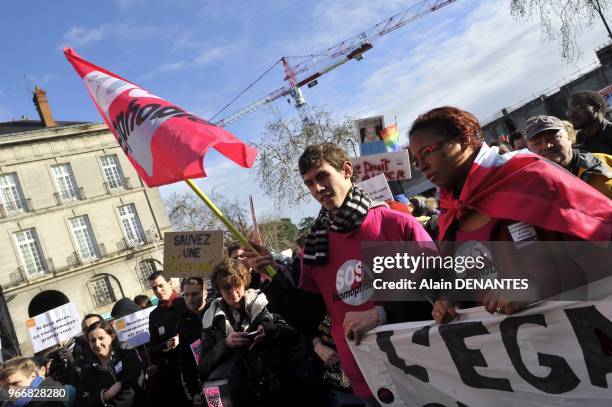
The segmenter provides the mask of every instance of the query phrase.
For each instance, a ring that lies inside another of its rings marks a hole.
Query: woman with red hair
[[[414,165],[438,188],[440,212],[439,220],[440,240],[454,242],[454,254],[479,250],[492,250],[481,242],[530,240],[553,241],[584,240],[609,241],[612,233],[612,205],[610,200],[586,184],[576,182],[568,172],[538,156],[523,150],[500,155],[497,148],[489,148],[483,140],[482,130],[476,117],[470,113],[454,107],[439,107],[418,117],[409,132],[409,148]],[[511,314],[526,306],[526,302],[513,301],[500,295],[495,291],[491,291],[481,300],[487,311]],[[437,323],[447,322],[457,317],[455,302],[441,298],[435,303],[432,314]],[[558,271],[557,279],[561,279],[562,271]]]

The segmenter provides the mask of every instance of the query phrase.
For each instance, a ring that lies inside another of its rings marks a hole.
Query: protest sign
[[[149,315],[156,307],[149,307],[147,308],[136,312],[116,320],[114,324],[119,341],[129,343],[132,347],[136,347],[148,343],[150,340],[148,327],[149,325]]]
[[[171,277],[176,277],[181,278],[198,276],[203,277],[208,277],[212,272],[213,267],[223,259],[223,231],[195,231],[193,232],[168,232],[164,234],[164,275]]]
[[[387,181],[409,179],[411,176],[408,150],[401,150],[401,151],[350,158],[353,165],[353,170],[356,177],[356,182],[360,182],[368,179],[380,174],[385,174]]]
[[[384,128],[384,116],[377,116],[355,120],[355,126],[357,129],[360,146],[360,152],[361,156],[383,153],[387,152],[387,148],[381,135]]]
[[[369,195],[370,199],[376,201],[380,201],[393,200],[393,196],[389,187],[388,183],[384,174],[380,174],[359,183],[357,185]]]
[[[460,311],[460,319],[442,326],[428,321],[381,326],[366,335],[359,346],[351,345],[351,349],[373,393],[386,406],[494,406],[499,407],[523,405],[603,406],[612,404],[612,394],[609,374],[612,370],[609,341],[612,336],[612,295],[606,301],[590,302],[546,302],[512,316],[497,314],[492,316],[479,307]]]
[[[74,303],[68,303],[26,320],[26,324],[33,347],[35,353],[46,349],[81,334],[81,317]]]

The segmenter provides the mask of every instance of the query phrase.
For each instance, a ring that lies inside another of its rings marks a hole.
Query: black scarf
[[[372,207],[372,201],[363,190],[354,185],[349,191],[341,207],[332,215],[324,208],[322,208],[315,223],[306,238],[303,259],[304,264],[309,265],[321,265],[326,263],[328,258],[328,235],[329,231],[333,231],[343,233],[347,233],[359,228],[366,217],[369,209]]]

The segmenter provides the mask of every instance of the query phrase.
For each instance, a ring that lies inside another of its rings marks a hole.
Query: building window
[[[104,175],[106,182],[107,189],[111,191],[119,189],[125,189],[125,179],[121,169],[117,155],[109,155],[101,157],[101,162]]]
[[[90,262],[99,258],[100,256],[96,241],[87,216],[83,216],[74,218],[69,221],[73,236],[76,245],[78,258],[83,262]]]
[[[134,204],[127,204],[129,205],[120,206],[118,209],[119,216],[125,233],[128,244],[133,245],[145,244],[145,236]]]
[[[153,273],[157,271],[157,267],[155,261],[152,259],[146,259],[139,262],[137,268],[137,277],[144,289],[150,288],[148,281],[148,279]]]
[[[96,307],[99,307],[115,302],[116,300],[114,292],[108,276],[101,276],[90,281],[89,283],[92,296],[94,300]]]
[[[44,274],[46,270],[44,259],[38,240],[36,232],[34,229],[28,229],[14,234],[22,266],[21,269],[25,275],[22,277],[29,278],[39,276]]]
[[[18,180],[16,172],[7,174],[0,175],[0,198],[3,208],[3,216],[10,216],[19,213],[28,211],[28,207]]]
[[[51,168],[57,191],[58,203],[75,200],[79,199],[79,193],[76,182],[71,167],[69,163],[52,166]]]

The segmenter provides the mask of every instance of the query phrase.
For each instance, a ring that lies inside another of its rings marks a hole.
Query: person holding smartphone
[[[228,258],[215,267],[211,279],[214,287],[222,296],[213,301],[204,315],[200,365],[199,366],[201,379],[204,383],[214,370],[232,357],[237,357],[246,374],[251,405],[286,405],[288,400],[301,401],[299,381],[289,362],[288,350],[301,339],[298,333],[276,314],[269,311],[266,296],[258,290],[246,289],[250,283],[251,273],[240,261]]]

